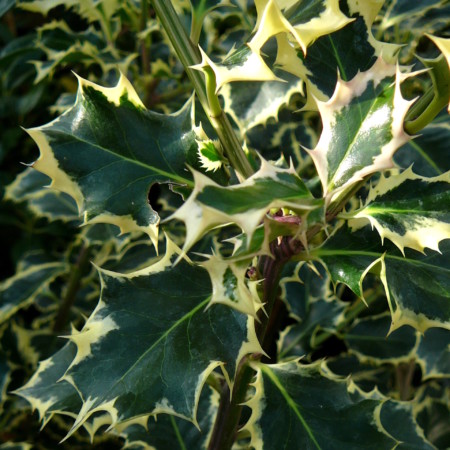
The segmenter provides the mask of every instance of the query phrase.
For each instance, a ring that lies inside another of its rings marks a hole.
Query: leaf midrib
[[[372,101],[370,107],[364,117],[361,113],[361,104],[358,102],[357,106],[360,112],[361,122],[359,127],[354,134],[349,143],[345,152],[332,176],[332,177],[328,183],[328,188],[331,192],[336,185],[335,176],[339,171],[344,161],[346,160],[349,153],[352,150],[357,138],[360,134],[360,131],[364,123],[374,110],[378,100],[384,92],[386,88],[384,88]],[[369,80],[366,84],[364,91],[358,96],[360,97],[367,91],[370,81],[376,81],[374,80]],[[341,112],[344,107],[350,105],[354,97],[348,103],[337,112]],[[344,182],[341,186],[349,181],[353,177],[354,173],[352,175],[348,180]],[[390,117],[392,119],[392,113]],[[380,83],[382,80],[379,80]]]
[[[211,298],[210,294],[205,300],[200,303],[186,314],[178,320],[166,331],[144,352],[142,354],[136,361],[120,378],[114,385],[115,386],[125,378],[128,374],[131,371],[143,360],[145,356],[149,353],[158,345],[169,336],[171,332],[179,326],[185,321],[190,319],[195,313],[203,307],[207,305]]]
[[[310,438],[318,450],[321,450],[321,446],[317,441],[311,429],[304,418],[301,414],[295,402],[286,390],[274,373],[266,366],[260,366],[262,372],[266,374],[269,378],[272,383],[276,386],[286,401],[289,406],[294,412],[296,416],[299,420]]]
[[[131,159],[123,155],[114,152],[96,143],[91,142],[81,138],[75,135],[64,133],[60,131],[56,131],[56,133],[60,133],[66,136],[68,135],[73,139],[81,143],[98,148],[100,150],[115,156],[117,158],[132,164],[140,166],[148,170],[155,172],[160,175],[164,176],[179,182],[187,185],[193,189],[194,185],[193,181],[189,180],[178,175],[173,173],[167,172],[154,166],[149,165],[135,159]],[[53,147],[48,139],[48,143],[52,149]],[[59,144],[60,147],[62,147],[66,144]]]

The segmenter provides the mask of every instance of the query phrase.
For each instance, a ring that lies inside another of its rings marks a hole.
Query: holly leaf
[[[146,110],[128,80],[123,75],[114,88],[103,88],[86,80],[79,79],[79,88],[76,103],[71,109],[49,124],[27,131],[39,146],[41,155],[32,167],[52,178],[51,187],[66,193],[74,198],[86,223],[100,222],[115,224],[124,232],[136,230],[147,233],[156,246],[159,217],[149,204],[147,199],[150,186],[154,183],[176,183],[192,186],[190,175],[184,168],[191,152],[196,150],[195,135],[191,128],[191,102],[187,103],[185,107],[175,114],[167,116]]]
[[[347,227],[342,227],[321,246],[311,251],[312,258],[321,260],[329,272],[334,283],[344,283],[359,297],[363,297],[362,282],[369,271],[375,271],[382,281],[391,313],[392,322],[390,332],[404,325],[409,325],[422,332],[432,327],[450,329],[450,305],[449,301],[450,291],[449,263],[450,239],[441,242],[441,253],[429,251],[427,256],[408,249],[403,256],[399,250],[386,242],[383,246],[373,238],[373,232],[367,227],[351,233]]]
[[[381,422],[383,426],[389,434],[399,441],[399,445],[394,448],[400,450],[431,450],[435,448],[424,436],[423,430],[419,427],[415,417],[415,410],[414,405],[409,402],[398,402],[391,400],[387,400],[382,406],[380,416]]]
[[[419,345],[417,349],[417,361],[422,370],[423,379],[442,378],[450,378],[450,331],[438,328],[433,328],[426,331],[424,335],[421,337]]]
[[[62,414],[67,414],[74,417],[81,407],[82,403],[80,397],[74,387],[69,383],[61,379],[74,358],[76,353],[76,347],[73,343],[69,342],[50,358],[40,362],[37,370],[28,382],[13,393],[26,399],[30,404],[33,411],[37,411],[40,419],[44,425],[52,418],[55,413]]]
[[[258,125],[265,125],[270,118],[277,118],[279,109],[283,106],[289,103],[291,96],[297,93],[302,93],[302,83],[299,79],[288,74],[283,76],[286,82],[282,83],[278,81],[265,81],[260,83],[248,82],[243,82],[228,84],[221,89],[221,94],[224,99],[224,109],[234,120],[240,129],[241,133],[245,134],[250,129]],[[279,75],[279,71],[275,70],[275,74]]]
[[[308,94],[307,103],[303,109],[317,109],[316,100],[327,101],[333,94],[336,84],[340,80],[349,81],[356,76],[359,72],[366,71],[381,57],[389,63],[395,63],[395,53],[400,49],[398,45],[382,43],[374,38],[371,29],[382,3],[376,0],[370,0],[363,2],[355,0],[339,3],[345,14],[352,17],[345,26],[318,38],[312,44],[305,55],[290,45],[285,35],[277,35],[278,49],[276,63],[284,70],[300,77],[306,84]]]
[[[51,182],[50,178],[42,173],[30,167],[18,175],[12,183],[6,187],[5,192],[4,199],[18,202],[25,201],[29,209],[38,217],[45,217],[51,221],[55,220],[72,221],[79,219],[77,206],[72,197],[65,193],[49,189],[46,189],[46,185]]]
[[[262,159],[261,167],[254,175],[238,185],[223,187],[198,172],[194,171],[195,188],[185,203],[168,219],[180,219],[186,224],[186,236],[183,249],[186,253],[198,239],[208,231],[217,226],[221,226],[231,223],[236,223],[248,236],[246,241],[250,244],[253,233],[270,209],[286,207],[301,215],[307,215],[310,211],[321,207],[322,201],[314,198],[292,167],[288,169],[279,169]]]
[[[389,362],[394,363],[407,362],[414,358],[415,354],[415,350],[419,341],[419,333],[408,325],[394,331],[388,335],[391,323],[390,315],[383,314],[378,316],[373,316],[362,318],[356,321],[348,332],[343,336],[350,352],[356,354],[362,362],[375,362],[379,364]]]
[[[417,174],[426,177],[431,177],[442,174],[450,169],[449,159],[447,156],[447,143],[450,138],[450,126],[447,117],[441,117],[440,123],[436,120],[421,131],[420,135],[409,141],[397,151],[394,158],[396,163],[402,168],[406,169],[413,164],[413,171]]]
[[[308,365],[301,365],[297,361],[280,364],[270,365],[259,364],[255,366],[257,373],[255,384],[255,395],[248,403],[252,410],[251,418],[244,428],[251,433],[251,445],[255,448],[325,448],[330,450],[346,448],[359,449],[395,448],[397,441],[386,432],[380,424],[380,412],[382,401],[370,398],[350,386],[348,380],[341,379],[326,372],[320,362]]]
[[[333,198],[341,191],[348,188],[358,181],[371,174],[393,167],[392,157],[397,149],[411,138],[403,130],[404,117],[411,103],[402,98],[400,90],[400,80],[405,77],[397,71],[396,78],[396,67],[385,63],[381,58],[368,71],[359,73],[349,82],[339,80],[332,98],[327,103],[317,102],[323,123],[323,130],[316,148],[310,154],[314,161],[322,184],[324,197]]]
[[[232,307],[245,314],[250,314],[256,318],[257,312],[262,306],[257,290],[257,281],[250,281],[246,278],[247,264],[232,262],[223,259],[215,255],[211,255],[207,261],[201,264],[208,272],[211,280],[212,288],[212,295],[210,305],[217,304],[223,304]]]
[[[142,449],[144,444],[152,448],[173,449],[180,447],[186,450],[196,450],[206,448],[210,430],[212,429],[213,423],[216,416],[219,399],[219,395],[211,389],[206,387],[202,392],[199,402],[198,408],[199,422],[199,429],[195,427],[192,423],[171,415],[159,415],[156,421],[149,417],[145,427],[140,425],[133,425],[120,434],[126,438],[124,449]]]
[[[203,71],[208,78],[210,70],[214,71],[216,85],[216,92],[220,90],[225,84],[235,81],[272,81],[276,80],[280,81],[267,65],[259,53],[253,51],[249,45],[245,44],[236,49],[233,48],[229,54],[219,63],[213,62],[204,51],[200,48],[202,60],[200,64],[192,66],[193,69]]]
[[[318,0],[286,2],[278,0],[261,0],[256,3],[257,12],[258,16],[255,28],[255,34],[249,44],[253,49],[260,50],[270,37],[274,36],[280,33],[288,33],[296,42],[305,54],[309,45],[321,36],[328,34],[343,27],[352,20],[343,14],[339,8],[339,0]]]
[[[48,263],[33,265],[23,270],[18,272],[13,276],[3,281],[0,285],[0,323],[5,322],[20,309],[24,308],[33,303],[34,299],[47,289],[52,282],[59,276],[67,272],[69,269],[67,263],[53,262]]]
[[[384,14],[381,15],[382,19],[379,25],[380,29],[387,29],[396,25],[402,25],[405,21],[410,25],[412,30],[411,22],[413,22],[428,12],[428,10],[441,8],[446,4],[445,0],[423,0],[419,3],[413,2],[397,1],[391,0],[386,2]]]
[[[439,252],[439,244],[443,239],[450,238],[450,216],[445,207],[450,203],[450,172],[434,178],[426,178],[415,175],[411,168],[399,174],[388,177],[382,175],[378,184],[370,189],[365,205],[357,211],[350,213],[349,225],[354,231],[369,222],[378,232],[383,243],[385,238],[389,238],[403,253],[405,246],[421,252],[427,247]]]
[[[139,420],[146,416],[168,413],[184,418],[197,425],[196,416],[200,394],[207,377],[216,368],[221,367],[228,381],[232,382],[239,361],[245,354],[262,351],[256,337],[253,319],[223,305],[216,305],[204,311],[211,299],[211,288],[208,275],[204,269],[190,264],[184,259],[173,267],[173,263],[182,251],[169,241],[165,255],[161,260],[145,269],[129,274],[122,274],[101,270],[102,290],[99,304],[80,332],[74,332],[69,338],[77,347],[76,357],[62,379],[70,382],[80,394],[83,404],[70,434],[98,411],[109,413],[112,425]]]

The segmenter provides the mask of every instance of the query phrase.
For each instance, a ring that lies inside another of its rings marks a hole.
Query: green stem
[[[171,1],[165,0],[152,0],[153,7],[158,17],[190,79],[193,84],[197,96],[218,136],[224,150],[226,156],[233,168],[245,178],[250,177],[254,172],[228,119],[222,110],[218,99],[211,84],[214,80],[211,79],[205,83],[203,76],[200,72],[191,68],[193,66],[202,63],[199,50],[193,45],[181,23],[176,12],[173,7]]]
[[[435,63],[430,62],[432,71],[430,76],[434,82],[425,93],[412,105],[405,118],[404,129],[408,134],[413,135],[417,133],[431,123],[440,111],[448,105],[450,93],[450,75],[447,61],[442,55]]]
[[[53,325],[53,331],[58,332],[62,331],[67,323],[70,311],[75,301],[77,293],[80,287],[82,277],[89,263],[90,253],[89,247],[83,246],[79,254],[75,265],[72,267],[66,291]]]
[[[140,43],[140,49],[142,65],[142,70],[144,74],[151,74],[151,66],[150,62],[149,53],[148,36],[141,38]],[[148,5],[147,0],[141,0],[141,15],[140,30],[141,32],[145,30],[147,22]]]

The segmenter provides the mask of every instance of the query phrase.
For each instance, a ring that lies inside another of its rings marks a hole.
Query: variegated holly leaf
[[[411,250],[405,250],[405,255],[387,241],[383,246],[373,238],[373,233],[368,226],[352,233],[346,227],[342,227],[321,246],[311,251],[311,257],[321,260],[325,265],[331,276],[334,283],[344,283],[358,296],[363,297],[362,283],[369,270],[378,273],[384,286],[392,318],[391,332],[404,325],[409,325],[422,332],[432,327],[450,328],[450,271],[449,262],[450,240],[446,240],[441,243],[441,254],[430,250],[425,255]]]
[[[417,421],[423,430],[428,439],[438,448],[447,448],[450,442],[450,430],[448,426],[450,419],[450,392],[447,386],[434,383],[429,383],[420,389],[416,397],[415,402]]]
[[[287,161],[292,162],[299,175],[307,180],[313,177],[317,179],[317,175],[312,160],[304,148],[314,148],[317,144],[319,138],[318,131],[315,126],[317,120],[317,116],[315,112],[306,112],[301,114],[289,108],[282,107],[278,112],[277,117],[277,121],[270,120],[264,125],[257,125],[246,132],[245,139],[249,148],[255,148],[261,156],[268,160],[276,161],[280,161],[280,157]]]
[[[441,9],[446,4],[446,0],[423,0],[420,2],[412,2],[393,0],[384,1],[383,13],[381,16],[381,21],[378,26],[382,29],[387,29],[396,25],[403,26],[406,22],[412,30],[415,27],[411,27],[411,21],[415,21],[432,9]]]
[[[348,188],[358,181],[371,174],[393,167],[392,157],[397,149],[411,138],[403,130],[404,117],[411,103],[403,99],[400,90],[400,81],[405,76],[396,71],[396,67],[385,63],[381,58],[368,71],[359,73],[350,81],[339,80],[332,98],[327,102],[318,104],[323,124],[323,130],[316,148],[310,152],[316,166],[323,188],[323,196],[333,199],[340,191]]]
[[[383,314],[378,316],[372,316],[363,318],[356,321],[348,332],[343,335],[345,341],[350,352],[356,354],[361,362],[381,363],[389,362],[394,363],[408,362],[415,357],[415,351],[421,335],[415,330],[408,326],[404,326],[394,331],[388,335],[391,323],[391,319],[389,314]]]
[[[102,290],[99,304],[80,332],[74,332],[69,338],[77,347],[76,357],[62,379],[74,385],[82,398],[83,404],[72,431],[76,429],[95,413],[104,412],[109,414],[112,425],[127,421],[140,420],[146,416],[167,412],[197,423],[196,413],[203,384],[210,373],[220,366],[229,380],[233,381],[238,362],[246,353],[262,351],[255,334],[254,319],[222,305],[216,305],[204,311],[211,299],[212,292],[208,274],[205,270],[184,260],[173,266],[181,250],[169,241],[165,255],[161,260],[145,269],[128,274],[122,274],[101,270]]]
[[[45,16],[49,13],[50,10],[58,6],[63,5],[67,8],[69,8],[78,4],[76,0],[34,0],[30,2],[24,1],[17,2],[17,6],[25,10],[36,13],[39,13]]]
[[[308,306],[306,314],[302,317],[299,323],[290,326],[282,332],[278,344],[278,358],[281,360],[285,358],[300,357],[310,354],[316,346],[314,342],[318,332],[322,330],[332,333],[336,331],[336,327],[341,321],[346,304],[334,298],[328,300],[322,299],[311,301]]]
[[[317,109],[317,100],[326,101],[332,96],[339,78],[348,82],[360,72],[367,71],[379,57],[390,63],[395,63],[395,54],[400,46],[378,42],[373,36],[371,29],[374,20],[382,4],[377,0],[369,0],[362,2],[355,0],[348,0],[348,2],[339,2],[345,14],[353,18],[344,27],[318,38],[309,48],[305,56],[291,45],[284,35],[277,35],[278,49],[276,63],[283,69],[301,78],[306,84],[308,94],[307,103],[304,109]]]
[[[191,178],[185,167],[186,162],[195,161],[196,146],[194,133],[191,128],[191,102],[174,115],[166,116],[146,110],[128,80],[122,75],[115,88],[103,88],[86,80],[79,79],[79,89],[76,103],[72,108],[51,123],[27,131],[40,147],[41,156],[32,166],[52,178],[51,187],[73,196],[86,222],[100,222],[116,224],[124,232],[136,230],[147,233],[156,245],[159,217],[149,204],[147,198],[150,187],[154,182],[164,183],[171,182],[191,186]]]
[[[261,56],[261,49],[270,38],[281,33],[288,36],[295,41],[305,54],[309,45],[317,38],[345,26],[351,20],[342,13],[339,8],[338,0],[314,0],[307,2],[284,2],[276,0],[264,0],[256,2],[258,17],[253,36],[249,43],[232,50],[221,63],[213,63],[202,50],[202,63],[193,67],[204,71],[211,70],[215,73],[217,91],[224,85],[233,81],[272,81],[278,79]]]
[[[282,278],[280,282],[281,290],[281,297],[288,307],[291,317],[298,322],[288,327],[280,333],[280,339],[278,343],[278,358],[300,357],[308,354],[316,347],[315,339],[322,330],[331,333],[336,331],[337,326],[341,323],[346,305],[338,299],[332,290],[330,277],[323,267],[311,266],[301,262],[296,264],[291,274]],[[286,265],[285,271],[290,267]]]
[[[291,38],[295,41],[305,54],[307,53],[307,47],[319,37],[330,33],[343,27],[352,20],[343,14],[339,8],[339,0],[333,0],[288,1],[278,0],[260,0],[255,2],[258,16],[257,23],[255,27],[255,34],[249,44],[250,47],[256,51],[260,50],[270,37],[274,36],[280,33],[288,33]]]
[[[441,51],[445,58],[450,69],[450,38],[443,38],[430,35],[427,36],[436,44],[436,45]]]
[[[254,256],[271,255],[270,243],[279,237],[288,236],[293,236],[298,237],[299,233],[300,220],[298,216],[289,214],[284,216],[266,215],[263,219],[263,224],[258,226],[250,237],[244,233],[232,238],[226,240],[234,245],[233,251],[231,256],[226,257],[226,261],[231,262],[250,263]]]
[[[450,378],[450,331],[437,328],[433,328],[426,331],[421,337],[419,345],[417,349],[417,363],[421,366],[423,379],[440,378]]]
[[[270,118],[277,118],[279,109],[283,106],[288,104],[291,96],[297,93],[302,93],[302,81],[291,75],[283,75],[284,83],[277,81],[266,81],[261,83],[247,82],[243,82],[228,84],[221,90],[221,94],[224,99],[224,109],[234,120],[240,129],[241,133],[245,133],[250,129],[258,125],[265,125]],[[280,71],[275,70],[274,73],[281,77]]]
[[[76,390],[69,382],[60,379],[64,374],[76,355],[76,347],[73,343],[69,342],[50,358],[40,362],[37,370],[28,382],[13,393],[26,399],[30,404],[33,411],[37,411],[44,426],[51,419],[54,414],[67,414],[75,417],[82,405],[81,399]]]
[[[92,27],[82,32],[75,32],[69,28],[66,22],[58,20],[54,20],[38,28],[37,46],[46,54],[46,61],[37,60],[33,61],[36,71],[35,84],[49,76],[51,77],[57,68],[74,61],[87,67],[95,64],[99,66],[104,73],[118,69],[125,73],[127,72],[130,64],[137,55],[136,53],[130,53],[122,58],[117,54],[112,52],[108,46],[103,35]]]
[[[3,450],[32,450],[33,447],[32,444],[24,442],[7,442],[5,443],[0,445],[0,449]]]
[[[447,142],[450,141],[450,122],[449,124],[446,111],[444,116],[439,116],[436,120],[421,131],[420,135],[409,141],[396,152],[394,159],[397,165],[405,169],[413,164],[412,168],[415,173],[422,176],[429,177],[440,175],[450,170],[450,161],[447,154],[448,147]]]
[[[215,255],[211,255],[207,261],[200,265],[208,271],[211,280],[212,288],[212,297],[209,305],[218,304],[223,304],[234,308],[242,313],[251,315],[256,318],[258,310],[262,308],[262,304],[257,291],[257,281],[251,281],[246,278],[247,264],[232,262],[223,259]]]
[[[195,188],[187,201],[168,219],[180,219],[186,224],[186,236],[183,250],[187,251],[205,233],[215,227],[235,223],[248,235],[247,243],[249,243],[254,232],[263,219],[266,213],[272,208],[288,208],[301,216],[305,216],[311,211],[320,207],[323,202],[319,199],[315,199],[295,172],[293,168],[287,169],[279,169],[262,159],[260,169],[251,177],[238,185],[222,187],[200,173],[194,171]]]
[[[236,81],[273,81],[278,79],[265,62],[259,53],[252,50],[248,45],[245,44],[240,47],[231,51],[220,63],[213,62],[204,51],[200,48],[202,60],[200,64],[192,66],[193,69],[199,70],[204,72],[206,77],[211,77],[210,71],[214,72],[216,87],[216,93],[223,86],[228,83]]]
[[[435,448],[426,438],[423,431],[418,424],[415,417],[416,413],[414,405],[409,402],[398,402],[388,399],[382,406],[380,416],[381,423],[388,433],[400,442],[395,448],[399,450],[432,450]]]
[[[55,220],[74,221],[79,218],[77,206],[72,197],[65,193],[45,188],[52,181],[49,177],[38,171],[30,167],[18,175],[14,181],[6,187],[4,199],[19,202],[26,201],[28,208],[38,217],[45,217],[51,221]]]
[[[365,205],[350,214],[349,226],[354,230],[369,223],[377,230],[383,243],[385,238],[389,239],[403,252],[405,247],[423,252],[426,247],[439,252],[439,243],[444,239],[450,239],[450,215],[446,207],[450,201],[450,172],[434,178],[426,178],[415,175],[411,168],[399,174],[386,177],[382,175],[377,185],[370,189]]]
[[[376,390],[387,395],[392,391],[393,365],[376,365],[368,361],[363,363],[355,354],[343,353],[336,357],[327,358],[326,363],[327,368],[333,373],[340,376],[349,378],[361,389],[366,392],[370,392]]]
[[[205,386],[200,397],[198,408],[199,423],[197,428],[190,422],[171,415],[159,415],[157,419],[149,418],[145,426],[137,425],[133,425],[124,430],[120,435],[126,438],[124,449],[134,450],[155,448],[158,449],[173,449],[180,448],[186,450],[199,450],[207,447],[207,441],[213,426],[213,422],[216,415],[219,402],[219,396],[217,392]]]
[[[258,449],[293,448],[318,449],[325,448],[330,450],[347,448],[362,449],[394,448],[398,441],[386,432],[380,422],[380,413],[382,402],[362,393],[347,380],[338,378],[327,372],[320,362],[308,365],[301,365],[297,361],[272,365],[256,364],[257,376],[254,384],[255,395],[248,403],[252,410],[252,414],[244,429],[251,433],[251,446]]]
[[[281,292],[281,297],[285,302],[289,309],[291,316],[300,322],[307,316],[310,304],[318,300],[322,300],[331,301],[335,296],[332,290],[330,277],[324,268],[320,266],[308,265],[303,262],[287,265],[284,271],[284,275],[280,282]]]
[[[29,306],[39,294],[46,290],[53,281],[59,276],[67,272],[69,269],[67,263],[55,262],[33,265],[22,271],[17,272],[15,275],[3,281],[0,285],[0,324],[7,320],[20,309]]]

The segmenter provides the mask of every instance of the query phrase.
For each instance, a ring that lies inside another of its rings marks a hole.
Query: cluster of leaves
[[[7,253],[15,272],[0,284],[0,434],[1,448],[50,448],[63,439],[62,448],[198,449],[357,448],[447,449],[448,445],[450,354],[449,202],[448,123],[449,79],[448,1],[440,0],[422,2],[338,0],[178,1],[148,1],[36,0],[28,2],[7,2],[1,8],[4,46],[0,58],[3,119],[12,104],[0,150],[6,172],[16,162],[17,142],[13,120],[24,125],[41,152],[38,159],[4,188],[4,230],[14,225],[19,242]],[[16,26],[25,27],[40,24],[29,34],[18,39]],[[39,422],[23,405],[30,405],[45,427],[38,433]],[[42,126],[42,113],[59,117]],[[22,135],[18,145],[26,141],[25,160],[32,145]]]

